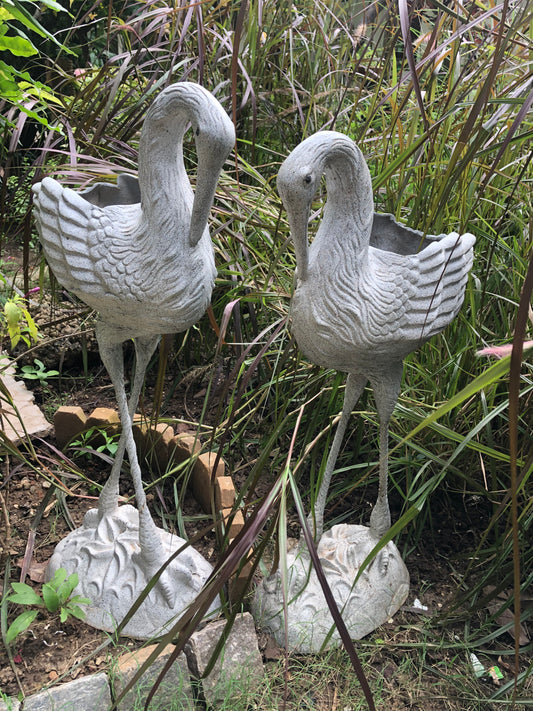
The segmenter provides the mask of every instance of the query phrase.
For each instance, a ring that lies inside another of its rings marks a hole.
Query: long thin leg
[[[122,342],[116,342],[110,338],[107,328],[104,324],[99,324],[97,328],[97,335],[101,357],[114,385],[117,401],[122,397],[125,398]],[[117,508],[118,504],[120,474],[127,440],[127,427],[123,426],[110,475],[100,494],[98,507],[100,519]],[[144,380],[144,374],[149,361],[158,343],[158,338],[148,339],[140,354],[136,343],[137,360],[132,388],[127,408],[131,426]],[[117,384],[122,392],[118,393]],[[123,417],[121,413],[121,423],[123,423]]]
[[[314,511],[315,540],[319,541],[323,532],[324,513],[330,484],[335,465],[346,429],[351,413],[360,397],[367,382],[365,378],[349,374],[347,378],[342,412],[328,457],[320,488],[316,499]],[[313,529],[313,511],[308,515],[308,525]]]
[[[137,357],[132,391],[129,404],[125,393],[122,344],[115,342],[107,332],[100,332],[99,345],[100,355],[114,385],[122,428],[122,435],[119,443],[120,459],[114,463],[111,474],[99,497],[99,511],[101,520],[112,508],[111,499],[116,509],[116,499],[118,495],[118,482],[124,450],[128,453],[132,478],[139,515],[139,535],[140,557],[139,562],[147,579],[151,578],[165,561],[161,551],[161,540],[147,505],[132,427],[132,419],[138,400],[144,379],[146,368],[158,342],[158,338],[135,339],[135,344]],[[169,606],[173,607],[176,593],[160,578],[159,585]]]
[[[390,420],[400,392],[403,364],[400,362],[391,366],[386,373],[382,374],[379,380],[372,380],[375,399],[380,423],[379,446],[379,479],[377,499],[370,516],[370,531],[379,540],[389,529],[391,525],[391,519],[388,501],[388,441]],[[388,563],[388,553],[382,550],[380,556],[379,567],[382,574],[386,574]]]

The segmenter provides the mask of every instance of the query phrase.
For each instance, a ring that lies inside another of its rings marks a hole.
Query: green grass
[[[407,225],[434,233],[456,230],[473,232],[477,239],[475,261],[462,312],[448,329],[407,359],[401,396],[391,427],[391,496],[398,517],[416,509],[416,515],[401,532],[397,543],[407,552],[423,549],[427,538],[439,539],[434,519],[440,505],[451,510],[475,499],[479,504],[471,561],[457,585],[464,618],[474,614],[484,586],[495,583],[503,589],[525,587],[531,563],[531,424],[533,376],[531,359],[491,371],[491,363],[474,355],[482,346],[511,342],[518,319],[531,339],[532,325],[522,315],[531,298],[526,277],[532,256],[533,208],[531,196],[533,16],[530,3],[486,2],[417,10],[433,34],[402,28],[399,15],[392,13],[385,24],[369,25],[359,40],[355,30],[362,18],[351,15],[354,4],[305,0],[293,5],[259,0],[239,14],[237,6],[206,2],[191,9],[186,3],[140,8],[125,2],[110,23],[102,7],[86,30],[83,3],[72,3],[73,20],[63,42],[77,54],[73,65],[88,70],[78,79],[55,63],[58,101],[45,106],[48,122],[60,129],[52,132],[40,123],[34,143],[22,153],[23,129],[4,125],[5,145],[17,145],[24,159],[7,163],[9,197],[2,205],[0,244],[15,238],[25,250],[25,284],[29,286],[28,246],[34,238],[30,225],[28,180],[42,168],[75,185],[108,178],[118,170],[136,171],[138,131],[147,106],[159,89],[171,81],[194,79],[215,90],[237,123],[237,154],[230,157],[218,189],[211,222],[219,272],[213,297],[213,313],[224,338],[220,338],[207,319],[176,340],[166,368],[176,387],[188,369],[215,363],[225,376],[216,414],[205,405],[199,427],[211,426],[211,448],[219,448],[231,471],[241,472],[243,501],[254,504],[256,484],[274,480],[284,469],[297,422],[291,465],[306,504],[312,500],[331,438],[331,424],[341,409],[344,376],[309,365],[299,354],[287,325],[295,262],[285,214],[274,186],[280,162],[301,140],[319,129],[333,128],[352,136],[363,150],[373,177],[376,210],[391,212]],[[329,522],[366,520],[376,484],[377,424],[373,399],[365,393],[351,422],[351,431],[339,458],[328,507]],[[493,691],[474,683],[459,651],[453,661],[472,709],[480,708]],[[426,674],[415,652],[412,661],[422,685]],[[30,446],[24,456],[38,469],[38,453]],[[194,175],[193,142],[186,144],[186,157]],[[446,636],[447,615],[434,628]],[[318,197],[313,230],[319,219],[323,196]],[[505,689],[498,703],[509,699],[512,689]]]

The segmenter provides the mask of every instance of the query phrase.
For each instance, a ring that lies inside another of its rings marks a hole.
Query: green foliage
[[[33,17],[32,12],[38,9],[37,4],[28,0],[10,0],[2,4],[0,11],[0,51],[6,51],[17,57],[31,57],[39,54],[38,50],[27,35],[28,31],[50,40],[61,47],[54,36],[49,32]],[[53,93],[46,85],[32,78],[30,74],[4,61],[0,61],[0,98],[17,105],[27,115],[48,126],[46,118],[39,113],[24,104],[35,98],[42,106],[46,106],[49,102],[58,102]],[[42,4],[55,12],[65,11],[61,5],[52,0],[45,0]]]
[[[72,594],[78,583],[78,575],[74,573],[67,577],[67,571],[63,568],[59,568],[49,582],[43,584],[41,592],[42,596],[37,593],[28,584],[13,582],[11,585],[14,591],[7,599],[11,602],[27,607],[45,608],[51,613],[59,612],[60,621],[65,622],[70,615],[80,619],[85,619],[85,613],[80,605],[91,604],[90,600],[81,596]],[[11,644],[16,638],[29,627],[36,617],[39,611],[34,609],[26,609],[16,617],[9,627],[6,634],[6,644]]]
[[[85,455],[90,459],[93,452],[105,453],[114,457],[118,447],[118,441],[120,437],[120,433],[111,433],[104,428],[90,428],[82,433],[75,439],[70,442],[69,446],[76,452]],[[95,442],[103,438],[104,441],[96,446],[94,446]]]
[[[11,297],[7,298],[0,296],[0,305],[3,305],[3,309],[0,313],[0,335],[2,339],[6,336],[10,337],[11,348],[15,348],[21,339],[28,347],[37,342],[39,338],[39,333],[37,327],[26,306],[23,298],[14,293]]]
[[[34,358],[34,365],[25,365],[21,367],[21,375],[24,379],[37,380],[42,383],[50,378],[60,375],[58,370],[47,370],[41,360]]]

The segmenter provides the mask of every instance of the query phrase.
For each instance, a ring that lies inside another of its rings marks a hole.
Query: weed
[[[21,339],[28,347],[33,343],[37,342],[39,335],[37,327],[26,306],[24,299],[17,294],[13,294],[11,297],[7,298],[0,296],[0,305],[4,307],[0,314],[0,337],[4,338],[4,333],[10,338],[11,348],[15,348]]]
[[[49,379],[59,375],[59,371],[55,370],[47,370],[43,362],[35,357],[33,365],[25,365],[21,367],[20,372],[21,376],[25,379],[34,380],[38,380],[41,384]]]
[[[85,613],[80,605],[92,604],[90,600],[78,595],[71,595],[78,582],[78,576],[75,572],[67,577],[67,571],[63,568],[59,568],[49,582],[43,584],[40,595],[31,587],[25,583],[15,582],[10,583],[15,592],[8,597],[8,601],[21,605],[27,608],[15,618],[7,630],[5,641],[9,645],[23,632],[29,627],[38,614],[39,609],[28,609],[31,608],[45,608],[51,613],[59,612],[60,621],[65,622],[70,615],[79,619],[85,619]]]

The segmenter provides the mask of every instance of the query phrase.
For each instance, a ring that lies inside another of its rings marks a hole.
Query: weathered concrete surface
[[[3,701],[0,701],[0,711],[19,711],[20,707],[19,701],[15,698],[9,697],[7,703]]]
[[[0,394],[0,425],[6,437],[14,444],[18,444],[27,436],[35,436],[44,437],[50,433],[52,427],[45,418],[39,407],[35,404],[33,394],[28,390],[23,382],[14,378],[15,368],[9,364],[9,358],[0,352],[0,380],[9,393],[12,403],[7,399],[4,394]]]
[[[214,706],[225,699],[231,698],[263,680],[264,670],[261,656],[259,651],[253,619],[249,612],[237,616],[219,657],[209,675],[200,679],[201,689],[208,705]],[[193,634],[185,650],[191,671],[198,679],[204,672],[226,624],[225,619],[210,624]]]
[[[182,711],[195,710],[195,704],[185,655],[181,653],[164,678],[149,706],[150,711],[166,711],[170,708],[178,708]],[[118,705],[118,711],[131,711],[134,707],[143,708],[149,693],[168,659],[175,649],[174,645],[168,645],[142,676],[141,678]],[[123,656],[119,660],[112,679],[112,685],[115,698],[119,696],[141,666],[155,649],[156,645],[152,645],[145,648]]]
[[[111,695],[107,676],[104,672],[92,676],[80,678],[65,684],[56,686],[28,698],[24,701],[24,711],[107,711],[111,705]]]
[[[208,219],[222,167],[235,144],[235,127],[221,104],[206,88],[192,82],[175,82],[158,93],[147,110],[139,138],[139,182],[117,180],[117,186],[99,186],[80,194],[48,177],[33,185],[33,213],[44,254],[59,283],[99,313],[95,331],[101,358],[115,389],[122,429],[111,472],[100,494],[96,513],[89,516],[91,525],[77,528],[59,556],[57,547],[52,563],[79,573],[79,592],[100,606],[94,621],[87,611],[87,621],[94,625],[123,619],[131,605],[173,551],[164,541],[166,532],[156,527],[147,503],[131,420],[138,402],[147,367],[162,334],[183,332],[197,322],[207,310],[216,275],[214,248],[208,232]],[[148,639],[154,636],[192,601],[213,569],[205,560],[194,562],[193,571],[188,571],[190,556],[170,563],[153,588],[154,595],[143,603],[139,611],[149,608],[141,628],[141,618],[135,621],[134,636]],[[127,522],[119,507],[120,477],[123,459],[127,451],[138,512],[137,524],[131,516]],[[195,188],[192,192],[183,159],[183,137],[190,124],[194,133],[198,160]],[[123,344],[133,338],[136,358],[129,402],[125,391]],[[127,540],[117,541],[122,525],[130,526]],[[113,564],[119,560],[119,575],[114,575]],[[123,203],[142,195],[140,203]],[[131,593],[121,595],[126,586]]]

